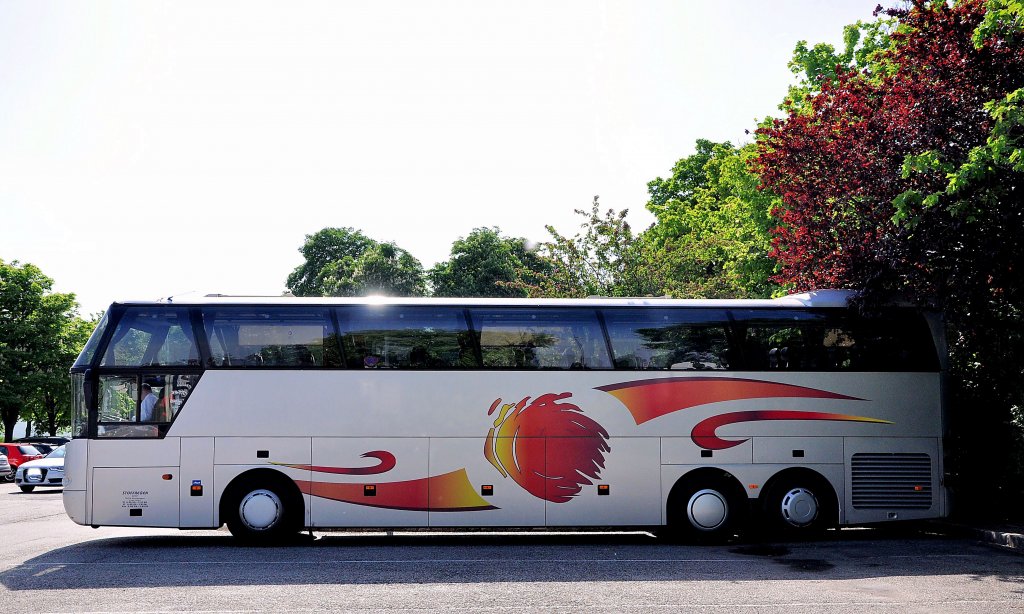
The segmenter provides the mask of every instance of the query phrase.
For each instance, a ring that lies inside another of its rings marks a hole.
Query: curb
[[[956,523],[945,521],[935,521],[928,523],[938,531],[946,535],[974,539],[984,543],[990,544],[1009,549],[1024,551],[1024,534],[1014,529],[1006,528],[988,528]]]

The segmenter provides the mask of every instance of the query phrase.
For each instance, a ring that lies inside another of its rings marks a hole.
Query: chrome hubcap
[[[244,525],[252,531],[263,531],[274,527],[281,517],[283,506],[281,501],[277,495],[269,490],[261,489],[251,492],[243,498],[239,506],[239,517]]]
[[[804,488],[794,488],[783,496],[781,506],[781,513],[784,520],[789,524],[795,527],[803,527],[812,523],[818,515],[819,505],[815,495],[810,491]]]
[[[703,489],[693,494],[687,504],[687,516],[692,526],[698,530],[711,531],[721,527],[726,521],[728,517],[728,505],[724,496],[717,491],[710,489]]]

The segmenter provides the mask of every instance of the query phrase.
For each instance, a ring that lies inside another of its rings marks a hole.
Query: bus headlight
[[[42,481],[42,473],[40,469],[33,467],[25,470],[25,480],[29,482],[38,482]]]

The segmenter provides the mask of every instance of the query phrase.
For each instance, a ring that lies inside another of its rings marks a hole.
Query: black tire
[[[731,477],[703,473],[696,476],[684,475],[671,492],[668,502],[667,515],[668,525],[667,530],[658,533],[671,540],[706,544],[726,542],[744,528],[748,517],[747,510],[749,505],[741,489]]]
[[[838,519],[838,503],[836,494],[829,483],[819,475],[809,472],[781,476],[770,483],[761,498],[761,513],[764,527],[770,536],[791,539],[818,538],[828,529],[836,526]]]
[[[20,490],[25,493],[30,493],[34,491],[35,487],[34,485],[19,485]]]
[[[246,543],[255,544],[277,543],[295,537],[302,528],[304,513],[303,500],[295,484],[281,474],[262,474],[242,478],[231,484],[225,493],[222,505],[222,516],[233,536]]]

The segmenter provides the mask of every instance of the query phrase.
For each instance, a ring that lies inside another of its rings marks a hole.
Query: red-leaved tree
[[[946,285],[941,253],[921,253],[909,244],[954,230],[979,212],[958,211],[929,202],[904,202],[898,220],[895,200],[909,190],[932,194],[945,187],[947,166],[964,161],[971,150],[987,141],[994,120],[984,105],[1024,86],[1024,45],[1007,43],[997,33],[977,48],[971,38],[986,14],[985,0],[962,0],[951,6],[945,2],[916,2],[909,11],[887,11],[899,19],[899,28],[891,34],[892,46],[877,55],[872,67],[860,72],[840,72],[834,81],[824,82],[807,107],[758,130],[759,155],[754,164],[765,186],[782,195],[783,206],[774,213],[781,224],[776,228],[772,254],[781,264],[780,282],[799,290],[815,287],[864,287],[882,278],[910,284],[914,296],[940,293]],[[946,163],[927,172],[904,173],[907,158],[928,152]],[[934,244],[921,247],[942,252],[955,246]]]
[[[753,165],[765,187],[781,195],[772,253],[781,266],[778,281],[794,289],[848,287],[864,290],[867,307],[876,299],[902,298],[944,310],[949,326],[952,364],[951,465],[966,478],[963,490],[997,488],[1020,503],[1024,473],[1024,283],[1024,164],[1015,153],[1024,144],[1024,39],[1019,18],[987,19],[987,0],[916,0],[909,9],[884,11],[898,21],[889,46],[876,55],[868,68],[860,71],[841,70],[804,104],[757,131],[759,154]]]

